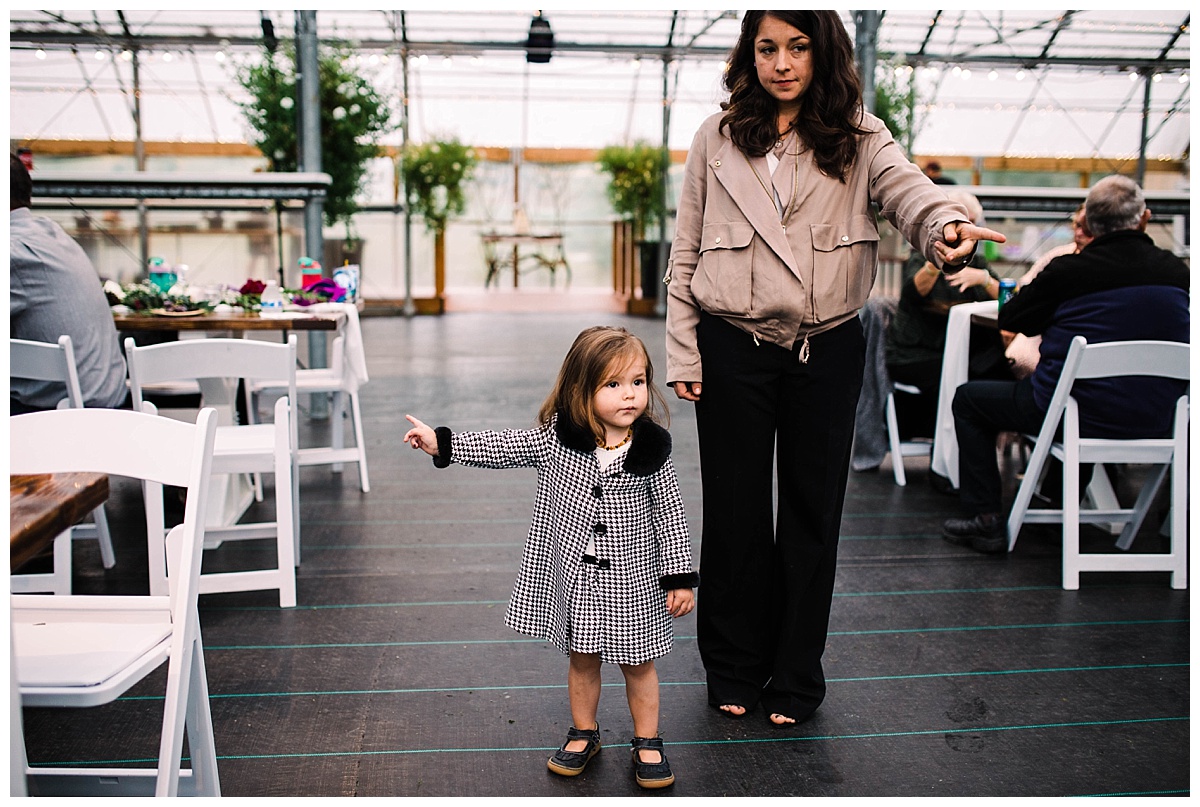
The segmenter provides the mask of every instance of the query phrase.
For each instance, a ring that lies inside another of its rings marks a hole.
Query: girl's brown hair
[[[826,175],[843,181],[859,152],[857,137],[867,132],[858,125],[862,119],[861,87],[854,61],[852,43],[837,11],[747,11],[743,19],[739,38],[731,53],[724,84],[731,96],[723,105],[722,129],[727,127],[733,143],[748,156],[763,156],[778,140],[776,100],[759,83],[755,62],[755,42],[760,24],[765,17],[777,19],[803,32],[811,39],[813,75],[812,82],[800,99],[800,108],[792,125],[804,146],[812,150],[819,170]]]
[[[557,412],[579,427],[591,430],[597,439],[604,439],[604,429],[595,414],[593,404],[594,395],[610,378],[637,360],[644,361],[648,393],[645,417],[660,423],[660,417],[670,417],[663,393],[654,384],[653,367],[647,350],[642,340],[622,327],[594,326],[579,333],[566,355],[553,388],[539,410],[537,422],[546,426]]]

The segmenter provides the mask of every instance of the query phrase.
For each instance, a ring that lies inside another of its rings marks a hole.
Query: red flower
[[[267,284],[260,280],[250,279],[245,282],[239,290],[239,294],[246,295],[261,295]]]

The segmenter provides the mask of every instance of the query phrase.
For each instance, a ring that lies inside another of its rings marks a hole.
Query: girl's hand
[[[676,618],[683,616],[691,612],[694,608],[694,594],[692,588],[682,588],[673,590],[667,591],[666,604],[667,609],[672,616]]]
[[[435,432],[432,428],[410,415],[405,415],[406,419],[412,424],[413,428],[409,429],[403,437],[403,441],[410,444],[413,449],[421,449],[431,456],[435,457],[439,455]]]

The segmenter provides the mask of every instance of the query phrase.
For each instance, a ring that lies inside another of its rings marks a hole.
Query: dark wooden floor
[[[273,593],[206,595],[200,603],[222,790],[227,796],[629,796],[637,794],[627,751],[632,729],[618,670],[605,668],[600,720],[606,748],[582,776],[567,780],[546,772],[545,760],[569,726],[565,658],[549,646],[506,630],[502,618],[532,506],[534,476],[526,471],[435,470],[426,456],[401,444],[405,413],[457,428],[528,426],[577,330],[596,322],[622,324],[644,337],[663,372],[663,321],[578,312],[567,314],[452,314],[437,318],[366,318],[363,323],[371,380],[362,391],[373,491],[362,495],[352,466],[340,478],[325,468],[304,468],[301,481],[302,547],[298,608],[281,610]],[[938,527],[957,502],[930,490],[925,460],[908,460],[909,487],[894,486],[889,466],[851,478],[826,662],[829,696],[813,720],[788,732],[769,727],[761,712],[733,721],[707,707],[693,617],[678,620],[676,650],[661,661],[662,731],[678,780],[665,796],[987,796],[1182,795],[1190,792],[1190,615],[1188,591],[1173,591],[1162,574],[1086,574],[1079,592],[1061,590],[1058,529],[1027,527],[1011,557],[984,557],[941,541]],[[106,707],[80,711],[25,710],[29,755],[34,763],[85,761],[119,765],[155,757],[161,676]],[[116,482],[109,518],[133,533],[118,542],[118,567],[105,573],[92,546],[76,548],[77,592],[145,591],[145,557],[138,490]],[[701,531],[694,415],[673,399],[675,454],[698,557]],[[207,564],[230,568],[264,550],[229,545],[209,554]],[[1158,539],[1152,527],[1138,542],[1152,546]]]

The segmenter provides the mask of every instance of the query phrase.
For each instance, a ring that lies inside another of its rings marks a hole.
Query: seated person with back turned
[[[1073,336],[1083,335],[1090,343],[1131,340],[1189,341],[1189,267],[1171,252],[1158,248],[1144,231],[1150,217],[1141,188],[1129,178],[1113,175],[1098,181],[1085,199],[1087,227],[1095,239],[1078,253],[1057,257],[1029,284],[1004,305],[998,320],[1000,329],[1042,337],[1039,363],[1031,376],[1018,381],[969,381],[958,388],[953,405],[960,463],[960,500],[969,517],[944,521],[943,538],[984,553],[1003,553],[1007,548],[1006,522],[1001,513],[1001,486],[996,447],[997,436],[1002,431],[1039,432]],[[1186,382],[1170,379],[1138,377],[1079,381],[1072,392],[1080,403],[1082,436],[1123,439],[1166,436],[1171,426],[1175,400],[1186,390]]]
[[[1024,288],[1055,258],[1061,255],[1077,253],[1094,239],[1086,226],[1085,206],[1081,204],[1071,217],[1073,233],[1072,242],[1050,249],[1037,258],[1031,267],[1017,282],[1017,289]],[[1001,336],[1005,343],[1005,354],[1014,377],[1023,378],[1031,374],[1035,368],[1039,357],[1040,336],[1029,336],[1002,331]]]
[[[895,395],[897,419],[902,438],[934,436],[935,425],[949,307],[958,303],[994,300],[998,296],[999,282],[980,250],[972,257],[969,266],[948,277],[916,251],[905,264],[897,309],[886,334],[885,347],[887,371],[893,382],[914,386],[922,392],[919,396],[900,394]],[[971,377],[1011,378],[1004,363],[998,333],[989,329],[972,337]],[[983,208],[975,195],[959,190],[949,190],[947,196],[967,209],[974,224],[981,224]]]
[[[31,213],[32,180],[20,158],[10,154],[10,338],[56,343],[63,334],[71,337],[84,404],[96,408],[121,408],[127,400],[126,365],[112,315],[97,273],[82,249],[57,223]],[[62,383],[10,378],[10,413],[15,414],[54,408],[66,395]]]

